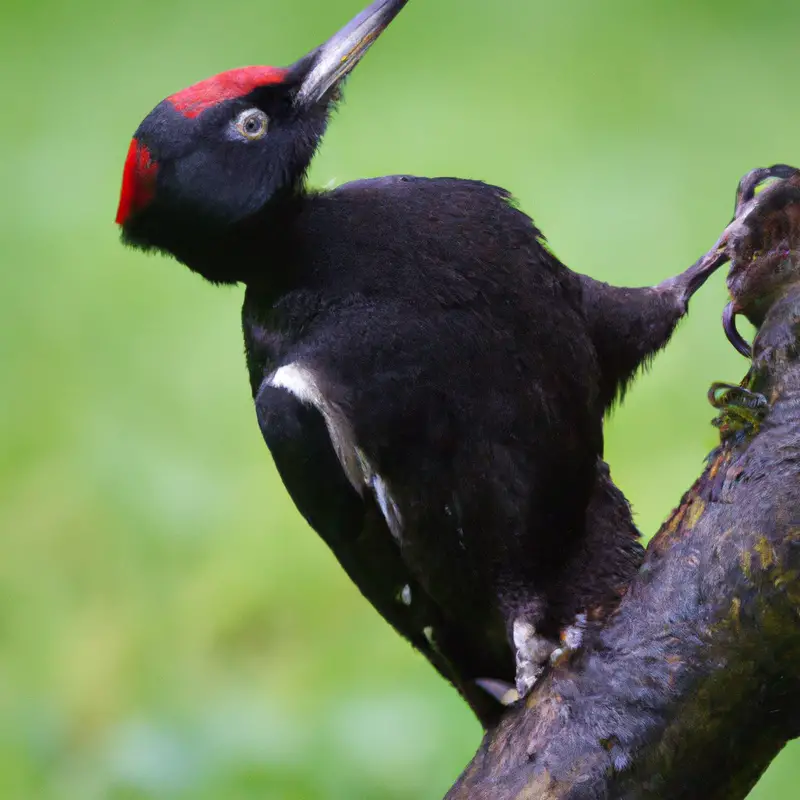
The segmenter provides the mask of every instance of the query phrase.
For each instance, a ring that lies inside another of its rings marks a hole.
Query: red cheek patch
[[[139,211],[150,203],[155,193],[155,184],[158,168],[157,163],[153,160],[150,152],[145,145],[133,139],[129,148],[124,167],[122,186],[119,204],[116,219],[117,224],[124,225],[131,215]]]
[[[263,86],[282,83],[287,73],[287,69],[259,66],[252,66],[230,70],[204,80],[166,98],[176,110],[188,118],[195,118],[204,111],[226,100],[244,96],[256,89]]]

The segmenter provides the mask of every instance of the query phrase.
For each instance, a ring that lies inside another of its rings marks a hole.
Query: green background
[[[454,693],[366,605],[286,499],[256,425],[245,374],[238,318],[242,289],[215,289],[173,262],[122,250],[113,224],[122,164],[132,130],[161,97],[215,72],[249,63],[287,64],[329,36],[359,9],[359,0],[65,2],[5,0],[0,11],[0,138],[0,376],[0,798],[115,798],[438,798],[479,744],[479,729]],[[736,181],[750,168],[780,161],[800,163],[797,49],[798,1],[620,0],[413,0],[352,76],[342,108],[312,169],[316,185],[393,172],[482,178],[510,188],[547,234],[556,252],[574,268],[617,283],[648,284],[681,270],[709,247],[730,217]],[[715,439],[704,391],[713,379],[738,380],[746,365],[725,340],[718,320],[726,294],[719,274],[693,303],[692,315],[607,426],[608,455],[616,479],[633,502],[642,530],[651,535],[698,472]],[[799,749],[790,746],[751,795],[762,800],[798,797]]]

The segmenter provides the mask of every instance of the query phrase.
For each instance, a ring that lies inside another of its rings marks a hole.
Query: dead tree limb
[[[740,212],[719,243],[732,261],[730,284],[737,313],[745,313],[760,327],[751,368],[741,388],[729,387],[719,392],[721,445],[709,458],[706,468],[649,546],[644,565],[615,614],[568,663],[556,666],[523,703],[511,708],[496,728],[488,732],[476,756],[447,796],[447,800],[630,800],[659,799],[737,800],[745,796],[786,742],[800,734],[800,253],[800,172],[792,180],[740,199]]]

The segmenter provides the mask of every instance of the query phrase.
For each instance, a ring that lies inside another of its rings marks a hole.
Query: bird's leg
[[[598,357],[601,376],[601,401],[606,410],[621,395],[638,370],[668,343],[679,321],[687,312],[690,299],[706,281],[728,258],[726,250],[727,232],[717,242],[714,247],[685,271],[651,287],[629,288],[612,286],[583,276],[585,313]]]
[[[658,292],[667,294],[676,298],[678,305],[684,313],[690,299],[714,272],[729,259],[726,250],[728,232],[727,228],[712,249],[681,274],[672,277],[658,284],[655,288]]]

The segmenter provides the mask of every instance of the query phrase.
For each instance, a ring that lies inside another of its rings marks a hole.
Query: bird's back
[[[244,313],[253,388],[282,365],[299,362],[312,371],[327,402],[348,421],[353,437],[402,510],[403,524],[416,529],[404,544],[405,556],[430,586],[447,586],[443,605],[485,611],[493,603],[490,572],[503,572],[505,564],[533,554],[542,571],[553,568],[569,549],[569,540],[581,534],[597,456],[602,450],[601,410],[597,404],[595,353],[582,315],[579,279],[548,252],[531,220],[512,206],[505,191],[478,182],[400,176],[355,182],[307,199],[285,240],[284,259],[295,286],[276,297],[261,296],[256,286],[249,285]],[[465,576],[457,589],[450,578],[454,570]]]

